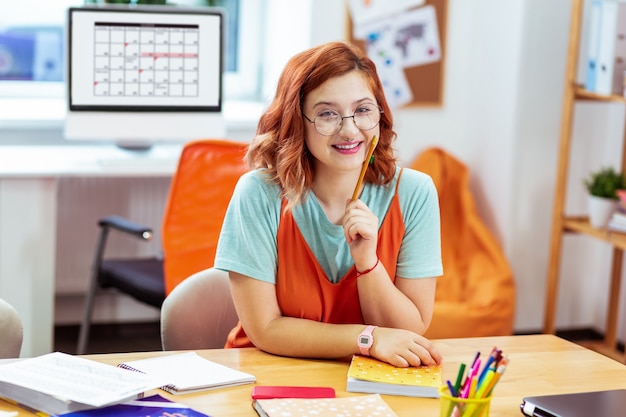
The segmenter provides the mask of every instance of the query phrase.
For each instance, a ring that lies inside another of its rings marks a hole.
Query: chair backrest
[[[178,284],[193,274],[213,266],[216,248],[224,216],[237,181],[246,170],[244,159],[248,144],[244,143],[224,140],[201,140],[187,143],[182,150],[177,170],[172,180],[169,192],[162,225],[162,232],[166,294],[170,293]]]
[[[163,350],[190,350],[220,348],[225,346],[228,334],[236,326],[238,319],[230,291],[229,277],[227,272],[211,268],[196,273],[179,284],[168,296],[162,306],[161,313],[161,338]]]
[[[0,298],[0,359],[11,358],[18,358],[20,355],[23,338],[23,327],[21,319],[14,307],[4,300]]]
[[[463,163],[441,148],[430,148],[423,151],[412,164],[411,168],[430,174],[438,191],[441,219],[442,258],[444,273],[443,278],[438,278],[433,319],[426,335],[433,338],[503,335],[512,333],[515,309],[515,284],[513,274],[503,250],[494,236],[481,218],[475,206],[474,198],[469,186],[469,171]]]

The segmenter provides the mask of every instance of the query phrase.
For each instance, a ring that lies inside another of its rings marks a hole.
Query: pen
[[[455,401],[451,401],[448,408],[447,412],[445,416],[447,417],[451,417],[458,416],[459,414],[458,409],[454,402]],[[459,395],[458,390],[454,389],[450,381],[451,380],[447,380],[448,388],[450,392],[450,395],[454,397],[458,397]]]
[[[482,398],[486,397],[486,395],[492,387],[491,385],[496,373],[493,369],[490,369],[484,377],[482,381],[481,381],[476,393],[476,398]]]
[[[464,363],[463,362],[460,366],[455,383],[454,387],[457,392],[461,387],[461,383],[465,372],[466,364]]]
[[[468,373],[468,377],[463,388],[462,395],[463,398],[469,398],[472,383],[474,382],[477,377],[478,370],[481,363],[480,359],[476,358],[473,365],[471,369]]]
[[[497,360],[498,352],[499,350],[495,347],[494,347],[491,352],[481,372],[478,380],[480,385],[482,382],[486,375],[492,363]]]
[[[476,359],[476,360],[473,365],[471,371],[472,377],[476,377],[480,368],[481,363],[482,363],[481,359]]]
[[[447,380],[447,384],[451,395],[454,397],[458,397],[458,393],[454,386],[452,384],[450,380]]]
[[[354,191],[351,199],[352,201],[356,200],[362,184],[367,168],[369,165],[375,148],[378,142],[378,137],[374,136],[371,141],[367,156],[363,163],[359,178]]]
[[[468,398],[474,398],[476,395],[478,383],[478,377],[477,379],[476,377],[471,380],[470,387],[467,397]]]
[[[506,369],[506,368],[508,364],[508,359],[505,357],[503,357],[491,381],[489,386],[485,389],[486,395],[484,396],[490,396],[495,386],[499,380]]]
[[[480,351],[477,351],[472,362],[471,361],[470,369],[469,369],[461,387],[462,392],[466,392],[466,388],[468,387],[470,380],[470,376],[478,360],[480,355]]]
[[[473,367],[478,359],[479,359],[480,355],[480,351],[477,351],[473,360],[472,363],[471,367]]]

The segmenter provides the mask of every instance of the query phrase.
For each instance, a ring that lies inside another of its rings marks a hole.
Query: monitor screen
[[[104,7],[78,7],[69,9],[67,32],[67,115],[65,123],[65,135],[67,139],[95,139],[138,143],[159,140],[188,140],[224,136],[224,123],[222,117],[222,79],[224,44],[224,17],[221,9],[168,6],[108,6]]]

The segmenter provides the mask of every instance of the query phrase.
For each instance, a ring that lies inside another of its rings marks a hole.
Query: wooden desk
[[[470,362],[477,350],[486,356],[495,345],[509,355],[511,362],[502,379],[495,389],[491,409],[491,417],[521,416],[519,406],[523,396],[626,388],[626,366],[600,354],[551,335],[520,336],[435,340],[444,357],[444,377],[453,380],[461,362]],[[362,394],[344,392],[348,365],[344,362],[286,358],[275,356],[253,349],[227,349],[223,350],[202,350],[197,353],[211,360],[254,374],[259,385],[294,385],[333,386],[340,397]],[[256,416],[251,406],[250,396],[252,384],[197,393],[175,396],[159,391],[164,396],[186,404],[213,417]],[[439,415],[439,400],[393,396],[383,396],[384,400],[401,416],[435,417]],[[123,361],[169,354],[173,352],[148,352],[141,353],[89,355],[88,358],[115,365]],[[0,410],[17,410],[11,405],[0,400]],[[32,415],[24,411],[20,411],[19,417]]]

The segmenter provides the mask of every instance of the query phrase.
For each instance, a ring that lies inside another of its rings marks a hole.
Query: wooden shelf
[[[605,229],[598,229],[591,226],[587,217],[578,216],[576,217],[567,217],[563,219],[563,230],[568,232],[584,234],[606,242],[617,248],[624,250],[626,249],[626,234]]]
[[[580,100],[587,100],[603,102],[626,102],[626,97],[618,95],[603,95],[592,92],[585,90],[581,85],[576,85],[574,88],[575,97]]]
[[[572,7],[563,103],[562,110],[556,182],[555,186],[549,262],[546,283],[546,295],[544,325],[544,333],[555,333],[556,306],[558,298],[563,236],[567,233],[575,233],[591,237],[607,243],[613,247],[611,270],[609,285],[605,334],[603,341],[590,343],[589,347],[605,355],[626,363],[626,355],[617,350],[617,330],[619,315],[623,256],[626,249],[626,234],[591,227],[587,217],[568,216],[564,213],[569,171],[569,162],[573,132],[574,106],[576,101],[591,101],[601,103],[626,103],[626,98],[622,95],[602,95],[585,90],[582,85],[576,84],[578,59],[583,12],[584,0],[572,0]],[[622,143],[622,156],[621,171],[626,173],[626,128]]]

